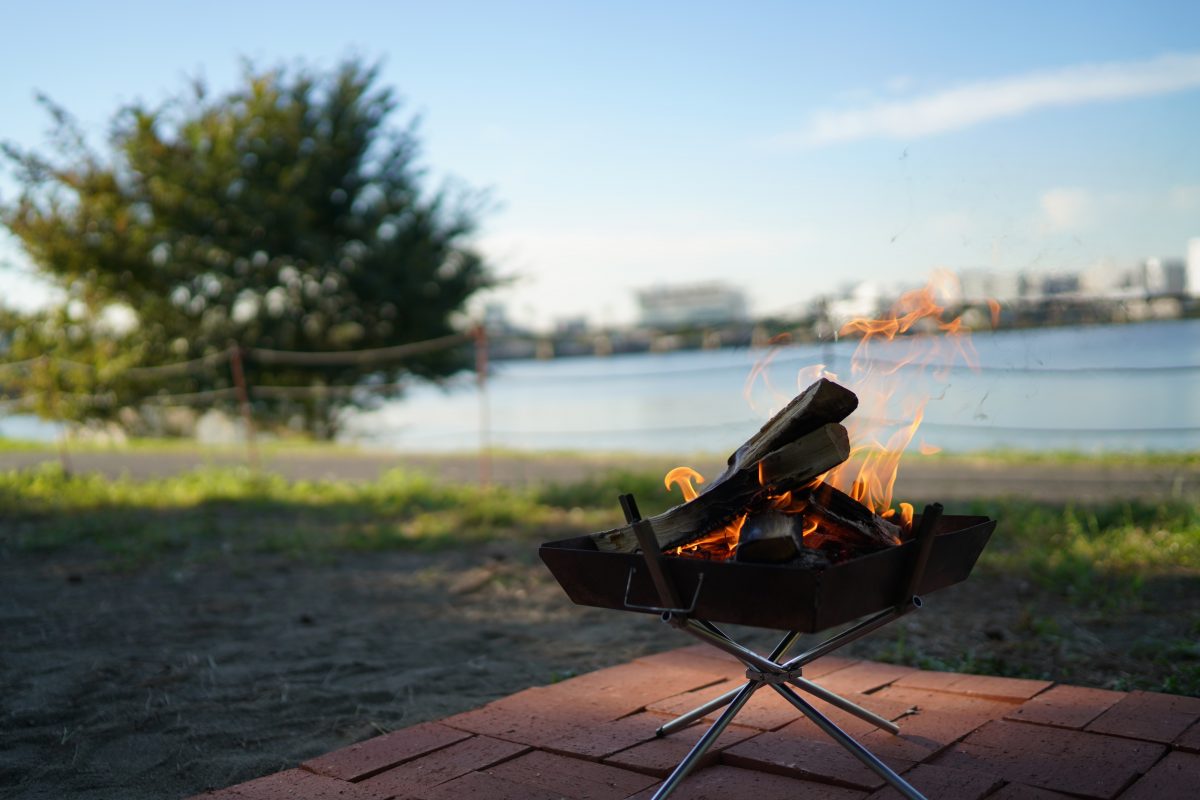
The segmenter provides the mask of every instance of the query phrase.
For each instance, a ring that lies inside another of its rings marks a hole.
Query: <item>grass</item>
[[[459,547],[497,538],[534,543],[616,526],[622,521],[614,499],[620,492],[634,492],[647,516],[674,503],[657,473],[634,470],[602,472],[581,481],[515,488],[443,483],[418,473],[390,471],[373,482],[297,481],[241,468],[210,468],[153,480],[111,479],[94,474],[67,475],[53,462],[34,468],[0,473],[0,551],[38,556],[93,557],[117,569],[135,569],[179,559],[202,561],[249,553],[275,553],[298,559],[328,560],[340,553]],[[1118,688],[1147,688],[1200,696],[1200,505],[1186,502],[1111,502],[1095,505],[1008,501],[948,504],[947,513],[988,515],[1000,524],[968,583],[987,592],[1028,595],[1017,615],[1003,624],[1009,641],[960,648],[950,640],[935,656],[926,645],[914,648],[900,637],[864,654],[926,668],[1069,680],[1100,685],[1095,642],[1129,660],[1103,684]]]

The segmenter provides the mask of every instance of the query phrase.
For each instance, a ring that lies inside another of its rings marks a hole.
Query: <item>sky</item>
[[[485,299],[503,302],[516,322],[542,328],[578,315],[605,326],[634,319],[636,288],[715,279],[744,288],[757,314],[787,313],[854,280],[919,283],[935,268],[1070,271],[1106,262],[1125,267],[1147,256],[1182,257],[1189,238],[1200,236],[1200,2],[1057,3],[549,2],[151,2],[6,3],[0,40],[0,138],[28,148],[43,145],[49,121],[33,99],[41,91],[72,112],[100,144],[113,113],[126,102],[165,100],[198,74],[217,92],[235,87],[244,57],[261,66],[300,62],[329,67],[350,54],[382,62],[382,80],[406,100],[395,123],[419,115],[424,163],[434,184],[447,180],[488,193],[490,200],[475,243],[509,285]],[[0,239],[0,299],[25,308],[47,300],[18,247]],[[0,198],[12,199],[13,181],[0,175]]]

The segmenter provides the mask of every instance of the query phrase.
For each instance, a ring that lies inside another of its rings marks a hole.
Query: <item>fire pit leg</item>
[[[703,756],[711,747],[758,688],[762,686],[761,682],[751,681],[738,690],[725,710],[656,791],[650,800],[663,800],[671,794],[678,785],[689,773]]]
[[[737,695],[739,691],[749,684],[744,685],[719,696],[659,727],[656,732],[656,736],[663,737],[690,725],[717,709],[729,704]],[[783,638],[768,657],[772,661],[776,661],[799,639],[802,633],[794,631]]]
[[[909,800],[927,800],[924,796],[892,769],[797,694],[789,687],[772,682],[772,687],[839,744]]]

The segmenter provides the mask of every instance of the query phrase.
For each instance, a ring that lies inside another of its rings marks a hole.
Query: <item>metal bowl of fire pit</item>
[[[909,542],[821,568],[711,560],[664,555],[660,563],[692,615],[712,621],[810,633],[824,630],[897,605],[917,557],[917,541]],[[538,553],[572,601],[580,605],[658,614],[660,604],[642,553],[600,551],[591,535],[543,543]],[[995,528],[995,521],[986,517],[945,515],[936,523],[929,560],[914,591],[926,594],[966,580]],[[913,527],[920,528],[921,518],[918,514]]]

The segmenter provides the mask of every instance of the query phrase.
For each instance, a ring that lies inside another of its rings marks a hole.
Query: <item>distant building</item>
[[[1150,258],[1141,263],[1135,273],[1138,285],[1149,297],[1184,294],[1187,288],[1188,271],[1186,262],[1181,259]]]
[[[1200,295],[1200,237],[1189,239],[1187,248],[1185,289],[1185,293],[1194,297]]]
[[[962,270],[958,275],[962,302],[973,304],[980,303],[988,300],[1011,301],[1021,297],[1022,276],[1014,272],[994,272],[988,269]]]
[[[653,287],[636,292],[642,325],[664,329],[721,324],[744,321],[749,316],[744,292],[719,282]]]
[[[826,307],[826,316],[835,331],[851,320],[865,318],[877,318],[893,299],[893,295],[885,293],[881,285],[873,281],[865,281],[853,285],[844,290],[836,297],[829,300]]]

